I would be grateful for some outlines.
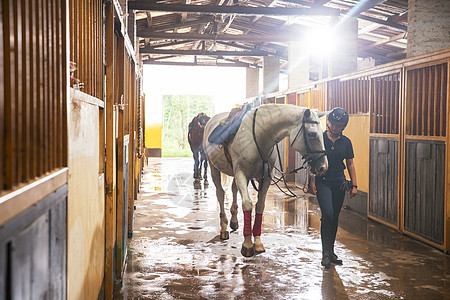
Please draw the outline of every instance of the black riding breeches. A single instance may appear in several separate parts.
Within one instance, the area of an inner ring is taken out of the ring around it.
[[[344,174],[332,178],[316,177],[317,198],[321,211],[321,232],[322,248],[323,254],[331,254],[334,250],[334,246],[338,225],[338,220],[345,196],[345,191],[341,190],[341,186],[344,179]]]

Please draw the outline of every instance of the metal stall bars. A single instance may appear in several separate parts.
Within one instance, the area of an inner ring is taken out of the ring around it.
[[[0,264],[0,288],[0,299],[7,299],[44,298],[50,296],[56,298],[64,298],[66,294],[66,228],[65,224],[67,196],[67,132],[66,41],[65,37],[66,25],[66,1],[23,0],[19,1],[1,0],[0,5],[0,29],[2,38],[0,42],[0,198],[0,256],[5,263]]]

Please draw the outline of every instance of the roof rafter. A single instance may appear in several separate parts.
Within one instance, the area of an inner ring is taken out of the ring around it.
[[[212,64],[201,63],[197,62],[184,62],[164,61],[144,60],[143,59],[143,64],[163,65],[184,66],[206,66],[213,65],[211,66],[230,67],[257,67],[247,63],[242,62],[226,63],[216,62]]]
[[[148,11],[184,12],[199,13],[222,14],[256,15],[278,15],[285,16],[318,15],[333,16],[338,15],[338,11],[324,7],[320,8],[314,8],[270,7],[231,6],[203,5],[164,4],[157,4],[146,1],[137,0],[128,2],[128,8],[133,10]]]
[[[214,17],[210,16],[206,16],[197,20],[187,21],[186,21],[182,23],[178,23],[167,25],[153,26],[149,28],[145,28],[145,30],[153,32],[156,31],[163,31],[179,29],[180,28],[191,27],[203,24],[214,20]],[[143,30],[141,29],[137,28],[139,29],[137,30]]]
[[[403,33],[396,35],[389,38],[378,41],[367,46],[359,48],[362,50],[367,50],[375,47],[381,45],[385,44],[405,38],[406,33]]]
[[[142,54],[157,54],[180,55],[194,55],[201,56],[199,55],[208,56],[267,56],[271,54],[266,51],[259,50],[243,51],[219,51],[221,50],[214,51],[192,50],[183,50],[161,49],[141,49],[140,52]]]
[[[254,34],[242,35],[224,34],[220,35],[212,34],[188,33],[174,33],[152,32],[139,32],[138,35],[139,37],[155,39],[170,39],[174,40],[183,39],[204,40],[223,41],[240,41],[263,42],[285,42],[289,41],[302,40],[304,37],[300,34],[289,34],[267,35],[258,35]]]

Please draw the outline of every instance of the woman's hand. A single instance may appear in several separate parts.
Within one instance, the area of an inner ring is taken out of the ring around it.
[[[353,198],[358,192],[357,187],[355,186],[353,186],[351,191],[350,194],[350,198]]]
[[[314,195],[316,195],[317,191],[315,184],[314,179],[311,179],[309,182],[308,192]]]

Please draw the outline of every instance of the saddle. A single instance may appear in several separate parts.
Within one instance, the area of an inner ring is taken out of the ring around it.
[[[208,138],[208,142],[215,144],[223,144],[227,145],[232,142],[239,128],[243,118],[248,111],[252,108],[250,104],[246,103],[241,106],[242,107],[237,108],[233,108],[227,117],[221,121],[218,125],[212,132]]]

